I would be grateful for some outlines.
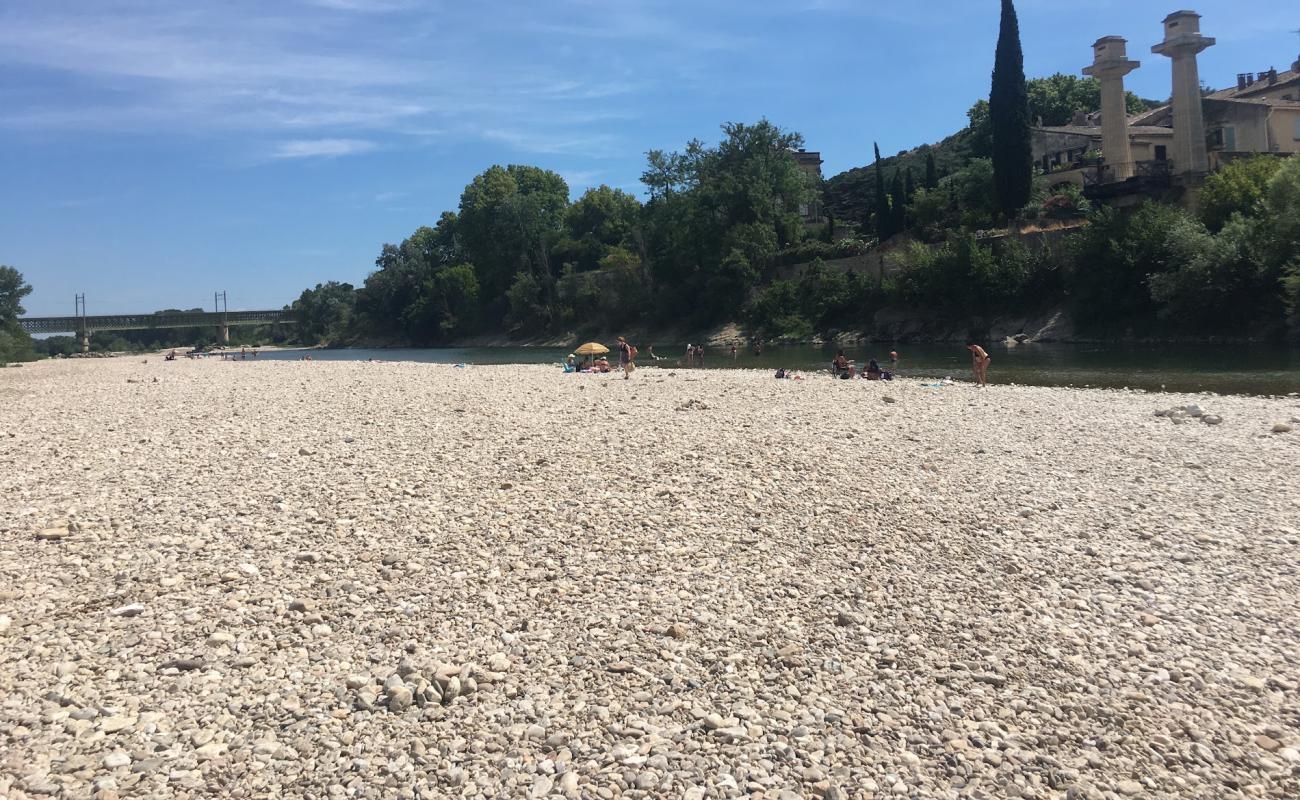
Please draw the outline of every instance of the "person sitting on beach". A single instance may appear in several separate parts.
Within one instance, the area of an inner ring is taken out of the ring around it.
[[[882,380],[883,372],[876,359],[872,359],[870,359],[865,371],[864,376],[867,380]]]
[[[168,354],[165,358],[165,361],[172,361],[176,360],[176,352],[173,348]]]
[[[848,378],[854,377],[854,368],[852,364],[846,357],[843,350],[839,350],[834,360],[832,362],[831,369],[833,377]]]
[[[571,353],[567,357],[564,366],[564,372],[568,373],[577,372],[578,367],[575,354]]]

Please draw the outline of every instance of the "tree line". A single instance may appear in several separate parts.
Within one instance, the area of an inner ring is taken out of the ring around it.
[[[400,243],[383,245],[372,272],[360,287],[332,281],[307,290],[292,304],[304,338],[313,341],[385,341],[432,345],[483,332],[529,333],[620,325],[676,323],[701,326],[734,317],[753,291],[783,260],[863,251],[864,243],[830,243],[824,226],[809,231],[800,213],[816,197],[817,182],[797,165],[794,154],[803,143],[801,136],[763,120],[753,124],[727,123],[716,146],[692,139],[680,152],[650,151],[642,177],[647,200],[607,185],[591,188],[571,203],[565,180],[552,171],[529,165],[492,166],[464,187],[457,210],[444,212],[433,227],[421,227]]]
[[[1228,333],[1273,338],[1300,329],[1300,156],[1285,160],[1264,156],[1232,164],[1207,179],[1196,215],[1154,202],[1130,213],[1092,207],[1076,188],[1055,188],[1031,163],[1030,121],[1061,125],[1077,112],[1098,110],[1097,81],[1060,75],[1025,81],[1014,4],[1004,0],[989,100],[972,105],[967,128],[937,145],[883,159],[875,146],[873,165],[848,171],[820,186],[794,159],[804,139],[767,121],[725,124],[716,145],[692,140],[679,152],[649,151],[641,179],[646,199],[606,185],[589,189],[574,201],[562,176],[534,165],[491,166],[465,186],[457,206],[397,244],[384,244],[362,286],[330,281],[305,290],[291,305],[301,343],[440,345],[488,332],[526,338],[563,331],[594,332],[632,325],[698,329],[726,321],[745,321],[757,336],[803,338],[839,330],[870,330],[874,313],[886,306],[976,324],[988,315],[1066,307],[1095,336]],[[1071,217],[1086,220],[1061,253],[1032,248],[990,232],[1040,217]],[[13,269],[0,273],[0,349],[28,353],[32,345],[13,322],[25,284]],[[865,253],[889,241],[891,270],[847,273],[829,267],[821,260]],[[806,221],[800,211],[815,201],[827,210],[823,221]],[[262,329],[240,333],[251,340],[284,334]],[[778,277],[791,264],[809,265],[795,278]],[[1130,95],[1131,111],[1150,104]]]

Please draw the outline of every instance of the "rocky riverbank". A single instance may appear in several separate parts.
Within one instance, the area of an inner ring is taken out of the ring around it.
[[[0,373],[0,795],[85,797],[308,796],[1195,798],[1300,796],[1300,494],[1300,434],[1273,429],[1300,414],[1296,400],[1015,387],[772,379],[768,372],[639,370],[631,381],[541,368],[347,362],[150,360],[50,361]]]

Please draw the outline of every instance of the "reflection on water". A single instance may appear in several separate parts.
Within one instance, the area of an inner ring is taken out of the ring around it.
[[[1300,349],[1277,346],[1243,345],[1199,345],[1155,346],[1074,344],[1030,344],[1011,347],[995,345],[987,347],[993,359],[988,376],[991,383],[1139,388],[1153,390],[1255,394],[1285,394],[1300,391]],[[570,351],[562,348],[532,347],[475,348],[315,350],[311,354],[314,360],[370,360],[481,364],[559,364]],[[889,352],[896,349],[901,356],[896,370],[903,376],[969,378],[970,359],[966,349],[957,344],[883,344],[844,348],[846,355],[863,365],[871,357],[887,365]],[[766,346],[761,356],[742,348],[733,360],[728,348],[707,348],[703,368],[825,369],[838,348],[809,346]],[[643,346],[638,366],[681,367],[685,344],[655,344],[660,361],[650,361]],[[300,359],[301,351],[263,351],[258,359]]]

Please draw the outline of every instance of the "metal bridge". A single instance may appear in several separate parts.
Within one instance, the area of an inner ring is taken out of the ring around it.
[[[147,314],[133,314],[51,317],[25,317],[18,320],[20,327],[31,334],[44,334],[61,333],[88,334],[98,331],[133,330],[198,327],[226,328],[230,326],[259,325],[280,322],[293,322],[292,313],[281,310],[256,310],[252,311],[218,312],[162,312]]]
[[[207,312],[199,310],[89,316],[85,312],[85,294],[77,294],[75,298],[75,315],[60,317],[26,317],[17,319],[20,327],[30,334],[74,333],[80,340],[83,351],[88,351],[90,334],[97,331],[144,330],[175,328],[216,327],[221,343],[229,342],[229,327],[295,322],[292,312],[285,310],[258,310],[229,312],[226,306],[226,292],[214,293],[214,312]]]

